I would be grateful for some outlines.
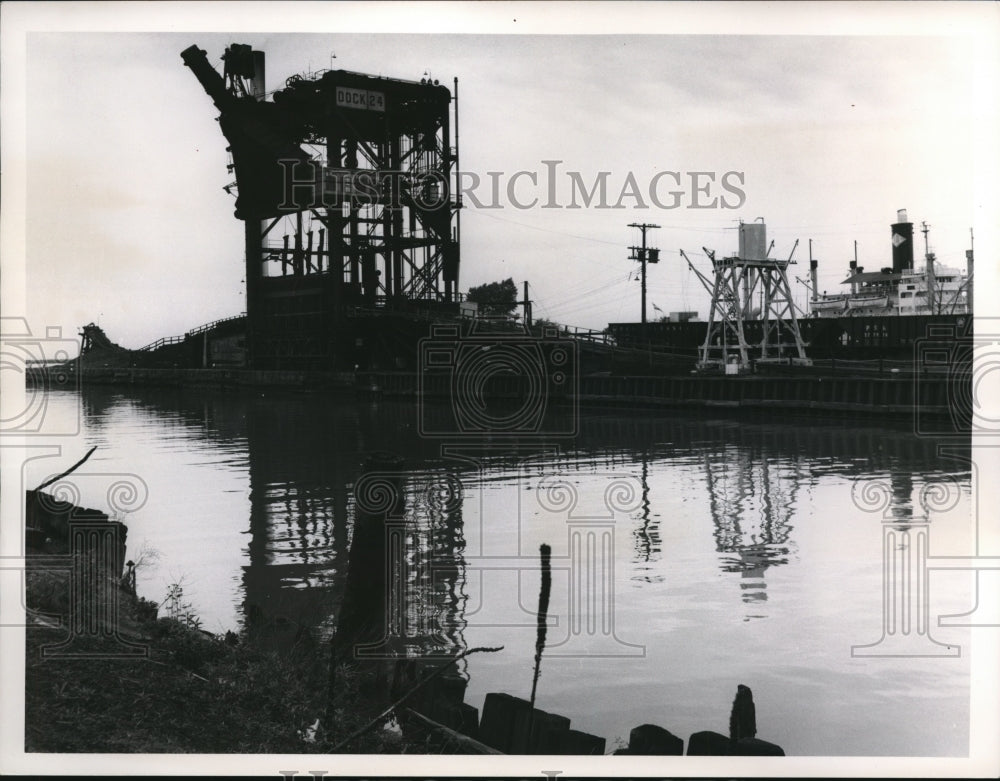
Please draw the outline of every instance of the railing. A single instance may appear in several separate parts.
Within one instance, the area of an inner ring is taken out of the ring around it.
[[[240,314],[216,320],[186,332],[185,337],[197,335],[213,329],[221,324],[245,318],[246,316],[246,312]]]
[[[686,360],[694,360],[694,355],[674,352],[646,341],[632,343],[615,337],[605,330],[601,330],[562,324],[554,324],[550,326],[559,336],[606,347],[676,358]],[[502,330],[506,328],[510,330],[523,328],[519,321],[487,318],[438,311],[417,309],[400,309],[397,313],[408,318],[430,322],[479,321]],[[349,307],[346,311],[347,317],[360,317],[384,315],[393,310],[386,308]],[[535,335],[541,335],[541,330],[536,322],[531,329]]]
[[[246,317],[246,312],[241,314],[219,319],[197,327],[187,332],[182,336],[163,337],[136,350],[136,352],[154,351],[162,347],[180,343],[190,337],[204,333],[213,329],[222,324],[240,319]]]
[[[137,350],[137,352],[150,351],[156,350],[162,347],[183,342],[185,338],[184,336],[174,336],[170,337],[163,337]]]
[[[604,330],[600,330],[560,324],[554,326],[560,334],[571,337],[578,340],[615,346],[616,342],[614,338]]]

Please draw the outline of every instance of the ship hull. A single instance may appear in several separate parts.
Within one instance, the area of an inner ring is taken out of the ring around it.
[[[880,316],[850,316],[805,318],[798,320],[808,357],[815,359],[832,358],[854,360],[889,359],[900,360],[914,357],[921,341],[930,337],[938,342],[948,332],[957,337],[965,331],[969,315],[952,315]],[[706,338],[707,322],[679,323],[615,323],[609,325],[609,330],[619,344],[695,356]],[[763,335],[763,321],[753,320],[744,322],[744,334],[748,343],[759,342]]]

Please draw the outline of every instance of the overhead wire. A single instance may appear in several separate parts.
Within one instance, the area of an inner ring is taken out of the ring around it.
[[[477,214],[492,219],[516,225],[541,232],[550,233],[613,246],[620,246],[621,243],[552,229],[529,224],[487,213],[483,210],[471,209],[469,210],[463,210],[463,214]]]
[[[626,281],[627,280],[620,280],[609,285],[601,285],[593,289],[582,292],[574,296],[561,299],[557,307],[562,308],[580,303],[594,296],[598,296],[605,297],[610,289]]]
[[[570,237],[586,241],[618,247],[622,246],[621,242],[609,240],[538,226],[492,214],[480,209],[464,209],[463,214],[474,214],[537,231]],[[722,233],[733,230],[735,228],[730,226],[716,228],[706,228],[676,225],[662,225],[661,228],[668,230],[704,233]],[[584,258],[580,259],[590,262],[598,262]]]
[[[592,299],[588,300],[589,296],[582,296],[574,301],[559,301],[552,305],[548,302],[543,302],[543,307],[550,317],[554,319],[563,319],[581,316],[587,313],[607,306],[609,300],[608,291],[616,289],[617,285],[609,287],[603,287],[599,290],[591,292],[590,296],[600,295],[600,299]],[[619,280],[618,284],[623,284],[625,280]],[[621,295],[615,297],[622,299]]]

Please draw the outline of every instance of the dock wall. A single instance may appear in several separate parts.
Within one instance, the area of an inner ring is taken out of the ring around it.
[[[543,388],[549,401],[565,405],[658,408],[680,407],[767,408],[828,412],[837,411],[912,416],[919,407],[919,415],[954,417],[959,407],[968,402],[968,392],[948,375],[898,377],[806,376],[748,376],[736,377],[691,375],[668,377],[621,376],[588,376],[579,378],[575,386],[559,394]],[[265,371],[229,369],[182,369],[84,368],[78,379],[80,385],[281,389],[311,392],[336,392],[368,398],[449,400],[454,393],[449,377],[427,378],[413,372],[357,372]],[[516,375],[491,377],[490,395],[524,403],[524,385]],[[35,378],[35,386],[43,384],[41,378]]]
[[[946,377],[885,379],[861,377],[784,376],[728,377],[719,376],[641,377],[594,376],[580,378],[577,390],[549,397],[564,404],[572,404],[575,398],[583,406],[662,408],[679,407],[771,408],[803,410],[860,412],[912,416],[918,406],[921,415],[949,415],[966,396],[956,392],[955,381]],[[443,383],[419,383],[413,374],[359,374],[357,391],[386,398],[450,398],[450,388]],[[492,380],[490,388],[494,396],[523,401],[523,385],[514,376],[506,383],[499,377]]]
[[[311,391],[353,391],[356,384],[355,374],[351,372],[329,372],[294,370],[201,369],[173,368],[87,368],[80,369],[78,383],[83,386],[90,385],[139,386],[164,387],[249,388],[284,388]],[[40,378],[36,378],[34,384],[39,385],[45,382]],[[30,372],[28,378],[29,386],[34,382]]]

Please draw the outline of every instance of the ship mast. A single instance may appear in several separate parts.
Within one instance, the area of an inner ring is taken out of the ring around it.
[[[935,291],[934,260],[934,254],[929,252],[928,237],[930,226],[923,220],[921,230],[924,235],[925,241],[925,253],[928,306],[931,314],[936,314]]]

